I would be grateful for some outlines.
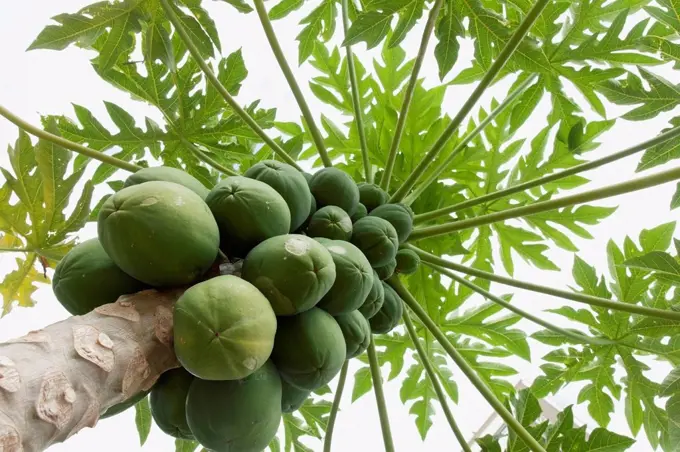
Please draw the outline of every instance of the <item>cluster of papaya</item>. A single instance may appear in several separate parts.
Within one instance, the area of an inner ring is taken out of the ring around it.
[[[228,176],[210,190],[192,176],[178,169],[159,167],[142,169],[128,178],[123,188],[105,201],[98,216],[98,237],[75,246],[57,266],[52,284],[57,298],[70,313],[79,316],[128,294],[148,288],[185,288],[174,308],[174,348],[181,367],[164,373],[150,392],[151,413],[160,429],[177,438],[194,439],[211,451],[246,452],[263,450],[275,436],[283,413],[296,411],[313,392],[332,381],[346,360],[365,352],[372,334],[389,333],[400,321],[403,300],[384,281],[395,272],[414,273],[419,263],[418,255],[401,247],[413,229],[413,212],[404,204],[388,204],[388,194],[375,184],[356,184],[347,174],[336,168],[325,168],[311,175],[271,159],[254,165],[242,176]],[[144,393],[109,409],[103,416],[118,414],[148,394]],[[226,262],[240,264],[238,272],[222,274],[213,270]]]

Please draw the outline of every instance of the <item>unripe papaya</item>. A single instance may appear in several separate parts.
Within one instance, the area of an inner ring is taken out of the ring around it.
[[[197,284],[188,289],[178,300],[174,308],[174,346],[178,360],[187,371],[204,380],[235,380],[247,377],[261,367],[268,360],[273,348],[277,324],[276,316],[267,298],[251,283],[232,275],[222,275]]]
[[[368,214],[371,216],[382,218],[390,222],[397,232],[398,235],[399,243],[403,243],[407,240],[413,229],[413,221],[414,215],[412,210],[409,206],[399,203],[394,204],[385,204],[376,208]]]
[[[350,313],[336,316],[335,318],[342,331],[346,346],[346,360],[358,356],[366,350],[369,344],[371,336],[371,328],[368,320],[358,311],[353,311]]]
[[[374,217],[370,215],[359,220],[354,224],[351,242],[361,250],[368,260],[373,268],[380,267],[387,264],[395,258],[398,247],[398,238],[396,230],[388,221],[378,217]]]
[[[374,269],[382,282],[387,279],[394,274],[396,267],[397,263],[395,258],[386,265],[374,268]]]
[[[311,237],[322,237],[334,240],[341,240],[348,241],[352,234],[352,221],[348,214],[342,209],[336,206],[326,206],[316,211],[313,215],[307,228],[307,234]]]
[[[321,170],[314,174],[309,183],[310,189],[316,200],[319,208],[331,205],[337,206],[341,208],[351,216],[356,210],[359,200],[359,189],[349,175],[342,171],[333,167],[329,167]]]
[[[362,315],[367,319],[369,319],[375,315],[380,309],[384,301],[384,288],[381,280],[378,274],[374,270],[374,275],[372,287],[364,302],[359,309]]]
[[[156,166],[141,169],[129,176],[124,183],[124,187],[126,187],[152,181],[161,181],[177,183],[193,191],[203,199],[205,199],[209,192],[208,188],[196,178],[180,169],[166,166]]]
[[[291,219],[290,231],[297,230],[304,222],[308,216],[311,207],[312,197],[307,181],[301,172],[294,167],[285,163],[272,160],[264,160],[253,166],[244,173],[244,176],[264,182],[273,188],[284,198],[290,211]]]
[[[385,204],[388,201],[389,197],[388,193],[386,192],[376,184],[363,184],[359,186],[360,201],[366,208],[368,212],[370,212],[381,205]]]
[[[189,389],[195,377],[182,368],[176,368],[165,372],[161,375],[151,391],[149,399],[151,412],[153,418],[157,426],[164,432],[173,437],[181,439],[193,440],[194,438],[187,423],[186,416],[186,400]]]
[[[281,380],[282,386],[282,393],[281,408],[283,413],[291,413],[299,409],[309,397],[311,393],[310,391],[298,388],[290,384],[284,379]]]
[[[99,239],[95,238],[83,242],[72,248],[56,266],[52,282],[53,291],[58,300],[71,315],[83,315],[102,305],[115,302],[122,295],[135,293],[149,287],[121,270],[106,253],[100,243]]]
[[[181,286],[193,283],[210,268],[218,255],[219,233],[216,221],[203,199],[188,188],[172,182],[151,181],[125,188],[109,197],[102,206],[98,218],[98,234],[101,245],[118,267],[137,280],[155,287]]]
[[[363,204],[359,203],[355,212],[351,217],[352,222],[354,223],[358,221],[360,219],[368,215],[367,209]]]
[[[384,288],[384,302],[381,308],[369,321],[373,334],[386,334],[396,327],[399,323],[403,314],[403,302],[399,296],[391,286],[383,282]]]

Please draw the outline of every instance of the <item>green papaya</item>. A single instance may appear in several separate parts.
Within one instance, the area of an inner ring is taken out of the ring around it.
[[[398,238],[396,230],[388,221],[378,217],[372,217],[370,215],[359,220],[354,224],[351,242],[360,249],[374,268],[386,265],[395,258],[398,247]]]
[[[403,313],[403,302],[397,293],[387,284],[383,282],[384,288],[384,302],[381,308],[374,316],[369,319],[371,330],[374,334],[384,334],[389,332],[399,324]]]
[[[369,319],[376,314],[381,307],[384,301],[384,288],[381,280],[378,274],[374,271],[373,283],[370,291],[364,302],[359,309],[362,315],[367,319]]]
[[[261,181],[275,189],[284,199],[289,209],[291,218],[290,223],[290,231],[296,230],[302,225],[309,215],[311,207],[312,197],[307,181],[302,173],[294,167],[285,163],[272,160],[264,160],[254,165],[244,173],[244,176]]]
[[[336,320],[329,313],[317,308],[313,308],[294,316],[280,318],[273,352],[272,359],[283,379],[297,388],[312,391],[330,382],[340,370],[346,358],[346,347],[341,330]]]
[[[404,204],[398,203],[394,204],[385,204],[376,208],[368,214],[371,216],[382,218],[390,222],[397,232],[398,235],[399,243],[404,243],[410,235],[413,229],[413,221],[414,215],[412,209]]]
[[[365,217],[368,214],[367,209],[363,204],[359,203],[355,212],[351,217],[352,222],[354,223],[360,219]]]
[[[127,410],[135,405],[147,396],[150,392],[150,390],[142,391],[122,402],[114,405],[107,409],[100,417],[100,419],[104,419],[112,417],[123,412]]]
[[[197,194],[185,187],[171,182],[152,181],[124,188],[107,199],[102,206],[98,218],[98,236],[104,250],[119,268],[137,280],[155,287],[181,286],[193,283],[210,268],[218,255],[219,233],[217,224],[207,205]]]
[[[146,182],[157,181],[173,182],[183,186],[194,192],[203,199],[205,199],[210,190],[202,183],[197,179],[184,171],[180,169],[166,166],[157,166],[155,167],[142,168],[131,175],[125,180],[124,187],[141,184]]]
[[[304,403],[310,395],[310,391],[298,388],[290,384],[284,379],[281,380],[282,386],[282,393],[281,408],[283,413],[291,413],[299,409]]]
[[[301,226],[300,226],[296,232],[296,233],[300,234],[305,233],[310,222],[314,214],[317,210],[317,206],[316,201],[314,197],[312,197],[311,200],[311,206],[310,211],[308,216]]]
[[[273,237],[262,242],[249,252],[243,263],[242,278],[254,285],[269,301],[276,315],[281,316],[295,314],[314,307],[332,287],[336,277],[336,267],[330,252],[323,245],[311,238],[302,235],[291,234]]]
[[[368,347],[371,336],[371,328],[368,320],[357,310],[349,313],[336,316],[335,318],[342,331],[346,346],[346,359],[354,358],[364,352]]]
[[[411,249],[401,249],[397,252],[396,259],[396,273],[409,275],[416,272],[421,261],[420,256]]]
[[[186,412],[187,422],[196,440],[205,448],[215,452],[262,452],[276,436],[282,417],[281,405],[282,389],[281,380],[276,368],[269,360],[261,368],[244,379],[228,381],[210,381],[197,379],[191,384],[186,401]]]
[[[78,244],[69,251],[56,266],[52,282],[53,291],[58,300],[71,315],[83,315],[102,305],[115,302],[122,295],[136,293],[149,287],[122,271],[110,258],[97,238],[93,238]]]
[[[369,213],[376,208],[386,203],[390,195],[377,185],[375,184],[363,184],[359,187],[360,201],[366,208]]]
[[[348,241],[352,234],[352,221],[348,214],[342,209],[336,206],[326,206],[316,211],[313,215],[307,228],[307,234],[311,237],[323,237],[334,240],[341,240]]]
[[[348,242],[321,238],[317,240],[326,247],[331,255],[336,267],[336,278],[332,287],[317,305],[332,315],[337,315],[350,312],[359,308],[366,298],[372,286],[373,272],[367,259],[357,247]]]
[[[349,175],[342,171],[333,167],[322,169],[314,174],[309,183],[311,192],[316,199],[319,208],[331,205],[337,206],[341,208],[351,216],[356,210],[359,200],[359,189]]]
[[[151,412],[153,418],[157,426],[164,432],[173,437],[181,439],[193,440],[194,438],[187,423],[186,414],[186,400],[189,389],[195,377],[182,368],[177,368],[165,372],[161,375],[151,391],[149,399]]]
[[[261,242],[272,237],[289,233],[291,222],[291,215],[285,200],[278,192],[264,182],[240,176],[229,176],[216,185],[206,198],[206,202],[213,214],[219,226],[222,248],[226,250],[228,254],[244,258],[248,251]]]
[[[306,180],[309,186],[309,184],[314,175],[310,173],[306,172],[302,172],[303,176]]]
[[[374,268],[381,281],[383,281],[387,279],[394,274],[396,268],[397,262],[396,264],[396,258],[392,260],[386,265]]]
[[[241,278],[231,275],[221,275],[197,284],[188,289],[178,300],[174,308],[174,348],[179,361],[185,369],[197,377],[206,380],[234,380],[244,378],[263,366],[269,357],[273,348],[277,324],[276,317],[268,300],[255,286]]]

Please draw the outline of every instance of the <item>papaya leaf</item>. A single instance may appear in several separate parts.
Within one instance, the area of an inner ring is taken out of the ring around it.
[[[33,306],[35,302],[33,295],[36,289],[35,283],[48,283],[47,268],[54,266],[75,243],[73,235],[84,226],[88,217],[93,190],[93,184],[90,180],[79,186],[84,172],[81,168],[67,174],[73,155],[63,148],[41,140],[34,145],[26,133],[21,130],[14,146],[8,146],[10,168],[0,168],[5,181],[0,190],[0,231],[3,243],[12,245],[7,248],[21,250],[23,256],[16,259],[17,268],[6,275],[0,287],[3,300],[3,316],[10,312],[15,303],[23,307]],[[53,133],[58,133],[53,122],[47,121],[47,128]],[[16,196],[20,202],[10,202],[12,196]],[[71,211],[67,216],[64,211]]]
[[[145,397],[135,405],[135,422],[139,436],[140,442],[140,446],[143,446],[147,441],[152,425],[152,418],[148,398]]]

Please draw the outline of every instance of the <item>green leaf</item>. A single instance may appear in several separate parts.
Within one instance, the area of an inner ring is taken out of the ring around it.
[[[140,442],[140,446],[143,446],[147,440],[152,426],[152,418],[148,398],[145,397],[135,405],[135,422],[139,436]]]
[[[390,26],[392,19],[392,14],[388,12],[369,11],[360,15],[355,22],[353,22],[343,42],[342,46],[347,46],[356,44],[360,42],[366,42],[368,49],[372,49],[381,43],[390,30]]]
[[[645,151],[637,167],[636,172],[643,171],[666,163],[675,159],[680,158],[680,140],[673,139],[654,146]],[[670,120],[672,127],[662,130],[665,132],[675,127],[680,127],[680,117],[676,117]]]
[[[656,0],[660,7],[654,6],[645,6],[644,10],[657,20],[672,28],[677,32],[680,33],[680,17],[677,12],[680,11],[680,1],[676,0]]]
[[[195,441],[179,439],[175,439],[175,452],[193,452],[199,447],[199,443]]]
[[[453,67],[458,58],[460,46],[458,38],[464,36],[464,28],[454,8],[452,0],[447,0],[442,6],[435,29],[435,35],[438,41],[434,51],[439,70],[439,77],[442,81]]]
[[[667,375],[661,384],[662,391],[660,395],[663,397],[673,395],[680,392],[680,367],[676,367]]]
[[[653,272],[654,277],[669,284],[680,284],[680,263],[667,253],[659,251],[655,251],[644,255],[627,260],[624,264],[628,267],[640,269]]]
[[[633,121],[639,121],[653,118],[661,113],[671,110],[680,104],[680,85],[674,85],[660,76],[640,68],[641,79],[629,72],[628,77],[622,81],[608,81],[599,85],[598,90],[614,103],[622,105],[640,105],[625,114],[622,118]],[[650,89],[646,90],[642,84],[642,79],[650,85]]]
[[[292,12],[297,10],[304,4],[303,0],[282,0],[272,8],[268,13],[270,20],[276,20],[281,19],[285,17]]]
[[[679,182],[676,186],[676,190],[671,200],[670,207],[671,210],[673,210],[680,206],[680,184]]]
[[[229,4],[239,11],[240,12],[244,13],[248,13],[252,11],[253,10],[251,6],[247,4],[244,0],[221,0]]]
[[[634,440],[628,437],[611,432],[602,428],[596,428],[590,433],[585,450],[589,451],[608,452],[619,452],[624,451],[631,447],[635,442]]]
[[[372,382],[370,370],[368,367],[362,367],[355,373],[354,378],[354,386],[352,394],[352,402],[354,402],[362,396],[372,389]]]
[[[315,8],[311,13],[304,18],[300,23],[304,26],[296,38],[299,43],[298,58],[298,63],[301,65],[311,56],[317,43],[322,39],[328,40],[334,34],[337,11],[336,8],[336,0],[322,0],[320,5]]]

